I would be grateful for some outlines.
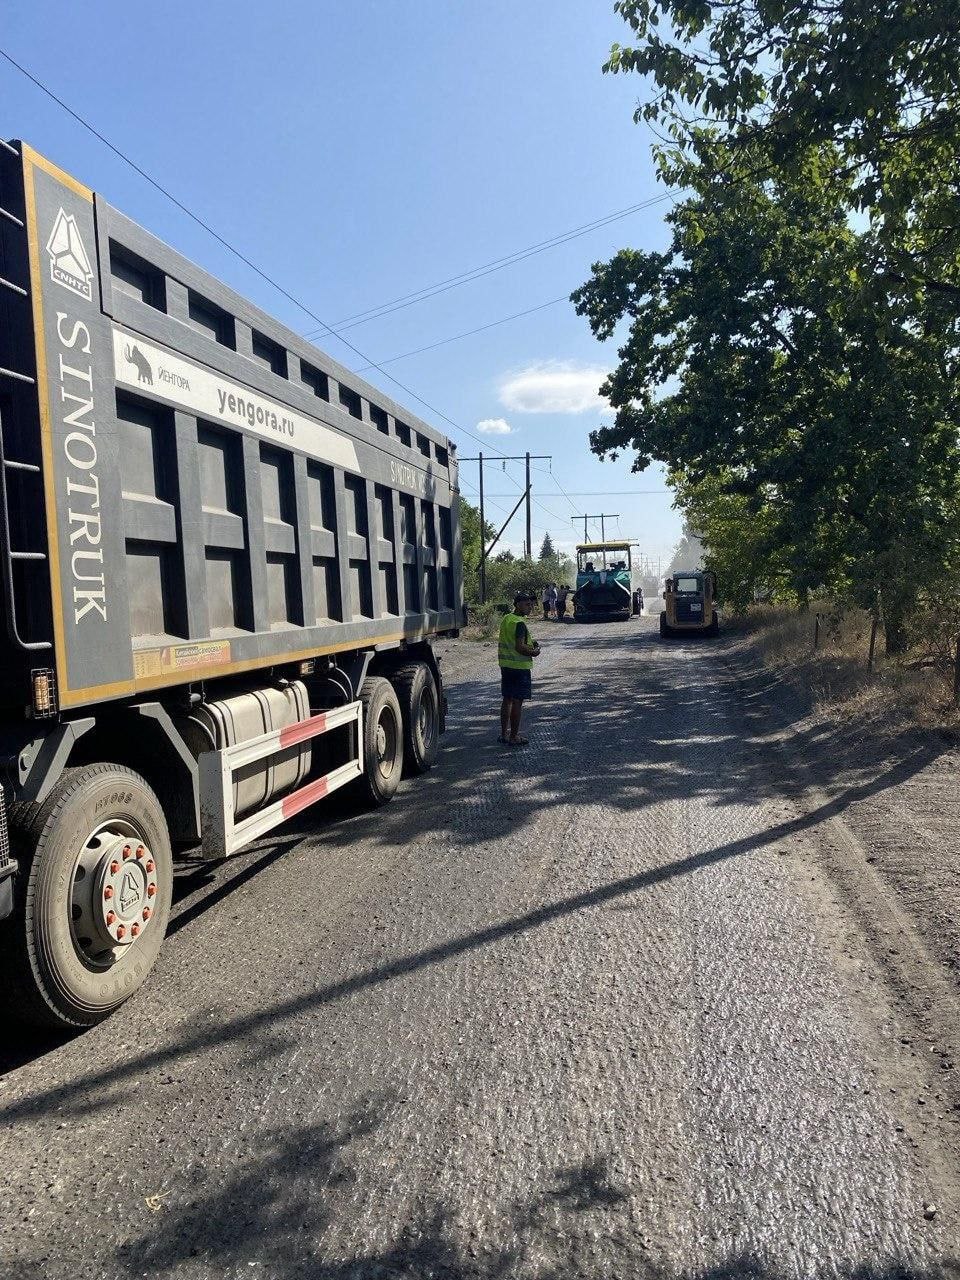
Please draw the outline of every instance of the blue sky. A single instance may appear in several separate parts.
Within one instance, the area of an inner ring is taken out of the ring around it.
[[[654,181],[649,134],[631,120],[643,81],[600,74],[609,45],[627,34],[608,0],[517,0],[321,3],[292,0],[272,6],[214,2],[143,7],[110,0],[79,8],[46,0],[7,0],[1,46],[262,269],[332,324],[663,192]],[[615,344],[597,344],[568,301],[405,360],[391,358],[566,295],[587,277],[591,264],[623,247],[660,248],[665,244],[662,203],[460,287],[352,328],[344,336],[418,395],[485,442],[484,452],[552,454],[552,475],[535,472],[534,538],[573,544],[575,512],[619,512],[610,529],[638,539],[644,554],[668,558],[680,529],[659,468],[634,476],[628,459],[602,463],[589,452],[588,431],[600,421],[594,390],[616,357]],[[318,327],[164,198],[10,66],[0,60],[0,133],[25,139],[155,233],[302,334]],[[464,456],[476,456],[478,444],[439,419],[374,369],[363,375],[448,433]],[[487,471],[492,503],[509,511],[523,466]],[[354,370],[366,361],[327,333],[317,343]],[[475,497],[477,465],[463,464],[464,496]],[[523,537],[519,517],[506,538],[515,548]]]

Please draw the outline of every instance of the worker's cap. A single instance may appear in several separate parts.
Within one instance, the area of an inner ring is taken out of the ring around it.
[[[514,604],[525,603],[535,603],[535,598],[532,594],[525,592],[520,592],[515,595],[514,600]]]

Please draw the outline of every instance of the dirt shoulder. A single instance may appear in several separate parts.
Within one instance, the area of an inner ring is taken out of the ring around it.
[[[841,961],[857,969],[866,1002],[884,986],[896,1009],[897,1036],[915,1059],[923,1088],[914,1100],[914,1132],[955,1151],[960,1143],[960,867],[960,746],[953,731],[910,724],[899,707],[859,696],[817,701],[803,671],[782,662],[764,664],[756,636],[729,634],[718,647],[718,660],[727,668],[755,735],[760,735],[784,802],[785,826],[802,833],[801,856],[816,860],[809,872],[826,877],[823,898],[837,908],[832,941]]]

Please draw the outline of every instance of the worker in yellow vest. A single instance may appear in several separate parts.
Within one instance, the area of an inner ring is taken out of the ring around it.
[[[501,732],[498,741],[510,746],[524,746],[529,742],[519,734],[523,703],[532,695],[532,660],[540,654],[540,646],[533,641],[524,619],[529,615],[536,602],[534,595],[520,593],[515,597],[512,611],[504,616],[499,633],[498,660],[501,671],[502,704],[501,711]]]

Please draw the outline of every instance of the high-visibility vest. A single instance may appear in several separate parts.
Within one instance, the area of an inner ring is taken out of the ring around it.
[[[532,657],[521,654],[516,647],[516,635],[518,626],[526,621],[520,616],[513,613],[509,613],[504,616],[500,626],[498,650],[498,661],[501,668],[528,670],[532,669],[533,662]]]

